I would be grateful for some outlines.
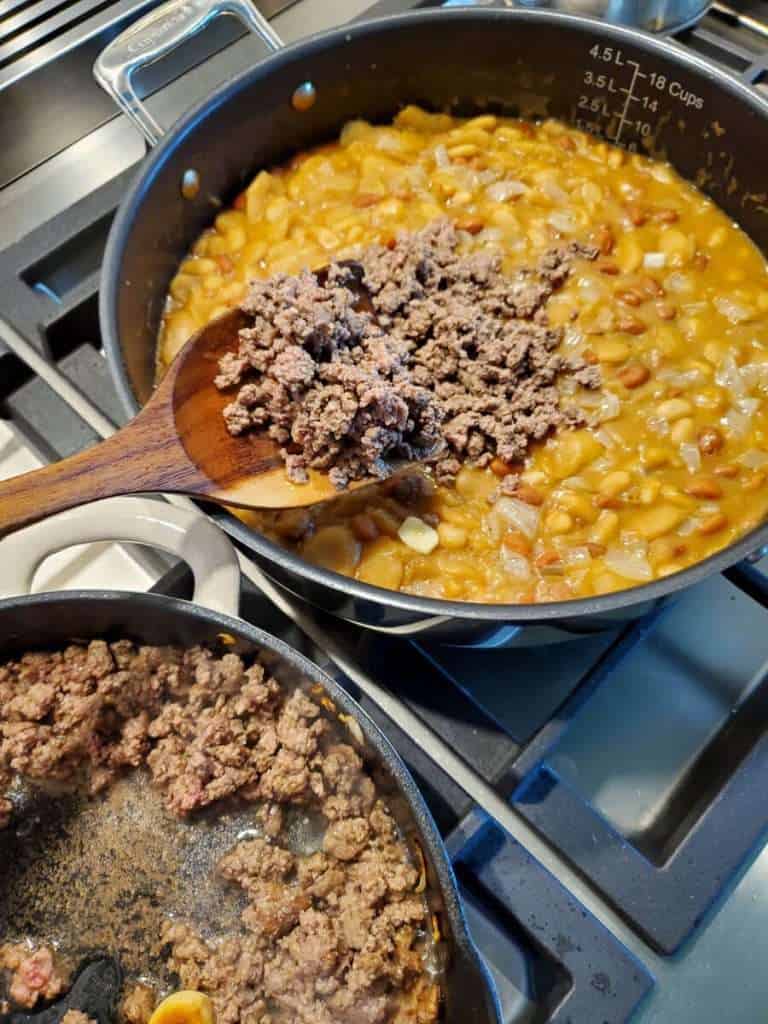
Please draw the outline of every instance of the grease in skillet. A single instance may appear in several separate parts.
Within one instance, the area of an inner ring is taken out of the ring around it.
[[[505,270],[535,265],[549,248],[574,241],[598,247],[599,259],[581,265],[545,307],[550,324],[563,330],[562,352],[599,364],[603,383],[599,393],[578,396],[594,421],[578,431],[558,431],[517,463],[499,459],[479,470],[466,459],[452,487],[423,475],[314,510],[270,516],[243,513],[244,519],[311,561],[370,583],[426,596],[489,602],[547,601],[604,593],[672,574],[722,548],[759,523],[768,512],[768,300],[765,261],[745,234],[712,203],[665,164],[624,152],[554,121],[535,124],[486,116],[464,121],[408,107],[390,127],[350,123],[338,142],[298,156],[284,167],[262,173],[198,241],[173,282],[158,347],[160,370],[185,338],[209,318],[243,298],[249,279],[324,265],[332,258],[355,258],[369,243],[388,243],[400,230],[415,231],[446,215],[455,222],[464,251],[499,251]],[[511,494],[491,503],[501,481],[514,473],[519,479]]]

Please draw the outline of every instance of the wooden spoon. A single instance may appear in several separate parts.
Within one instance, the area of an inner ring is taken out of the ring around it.
[[[226,427],[222,411],[232,398],[218,390],[213,382],[221,355],[237,348],[238,331],[252,322],[247,315],[237,308],[212,321],[185,344],[146,406],[131,422],[107,440],[72,457],[0,483],[0,534],[28,524],[44,517],[90,501],[118,495],[153,491],[193,495],[221,504],[251,508],[277,509],[311,505],[332,498],[339,493],[323,472],[310,471],[309,483],[298,485],[289,481],[276,443],[265,434],[254,432],[232,437]],[[373,484],[376,480],[364,479],[350,483],[350,490]]]

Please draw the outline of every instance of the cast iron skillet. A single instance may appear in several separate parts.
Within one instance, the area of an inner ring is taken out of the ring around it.
[[[270,671],[287,686],[320,684],[341,713],[352,716],[361,726],[370,767],[382,771],[386,799],[404,835],[418,839],[427,860],[428,899],[438,917],[445,940],[446,968],[443,981],[445,1021],[463,1024],[501,1024],[500,1011],[491,976],[468,934],[451,866],[429,810],[399,756],[375,724],[336,682],[282,641],[237,617],[239,571],[233,549],[222,533],[200,515],[157,502],[132,498],[123,498],[95,503],[37,524],[0,543],[0,558],[8,570],[0,583],[0,598],[12,587],[27,590],[36,566],[50,553],[73,544],[96,540],[129,540],[161,547],[190,562],[196,585],[194,603],[159,595],[87,590],[0,599],[0,660],[18,653],[62,645],[75,638],[83,639],[128,637],[147,644],[218,644],[223,633],[236,640],[225,649],[246,655],[267,651]],[[0,859],[4,834],[0,830]]]
[[[452,9],[416,13],[352,25],[311,38],[277,53],[223,85],[181,119],[155,147],[121,205],[108,239],[100,295],[100,320],[110,365],[125,407],[133,415],[152,391],[157,329],[169,281],[192,242],[257,171],[338,134],[341,124],[352,118],[386,121],[406,102],[466,114],[488,111],[535,117],[553,116],[667,160],[705,191],[768,252],[768,104],[749,88],[702,58],[639,31],[556,13],[500,10]],[[675,576],[605,596],[541,605],[485,605],[430,599],[386,591],[313,566],[287,552],[223,511],[212,514],[281,586],[338,616],[381,630],[460,641],[493,637],[508,624],[546,624],[575,632],[595,632],[646,613],[656,600],[732,566],[768,546],[768,523],[720,552]],[[240,0],[173,0],[111,44],[97,63],[96,75],[154,143],[162,133],[130,90],[130,70],[165,54],[221,11],[238,14],[273,47],[275,34]]]

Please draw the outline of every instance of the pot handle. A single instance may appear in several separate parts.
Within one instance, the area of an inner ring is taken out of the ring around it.
[[[102,541],[132,542],[158,548],[174,555],[189,565],[194,578],[194,602],[212,610],[237,618],[239,609],[240,572],[236,554],[225,534],[201,513],[157,500],[121,497],[96,502],[53,516],[0,540],[0,598],[30,593],[36,569],[48,556],[77,544]]]
[[[161,59],[201,31],[216,17],[227,14],[235,16],[273,51],[282,49],[283,43],[264,17],[249,0],[169,0],[133,24],[110,43],[97,58],[93,70],[96,80],[115,101],[120,108],[137,126],[150,146],[155,146],[165,133],[139,99],[133,87],[132,78],[134,72]]]

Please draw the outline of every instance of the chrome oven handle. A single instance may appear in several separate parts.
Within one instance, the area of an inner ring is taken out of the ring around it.
[[[138,97],[132,83],[132,75],[139,69],[157,62],[204,29],[210,22],[220,15],[234,15],[273,51],[281,50],[283,42],[264,17],[249,0],[168,0],[137,21],[112,41],[97,58],[93,70],[96,80],[140,130],[150,146],[156,146],[165,132]]]

